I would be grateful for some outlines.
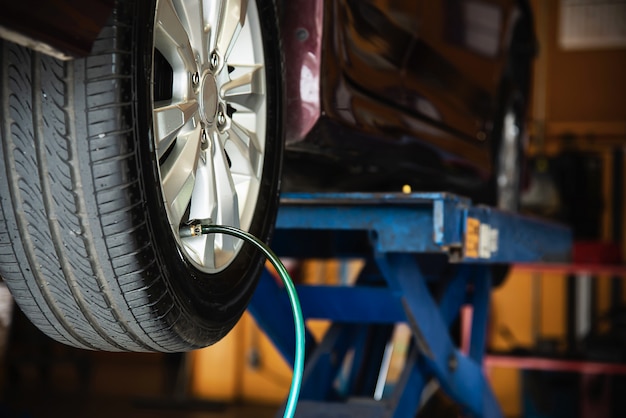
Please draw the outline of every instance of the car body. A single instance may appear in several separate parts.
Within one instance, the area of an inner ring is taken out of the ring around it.
[[[3,12],[0,16],[0,37],[62,59],[67,59],[86,56],[90,51],[96,38],[112,13],[114,0],[92,0],[88,1],[74,0],[24,0],[22,1],[0,1]]]
[[[503,86],[509,78],[527,97],[530,80],[530,65],[536,49],[530,7],[524,2],[505,0],[425,1],[337,0],[296,0],[284,2],[283,37],[286,65],[287,112],[286,133],[286,187],[314,187],[319,189],[370,190],[399,190],[404,183],[418,190],[449,189],[475,195],[493,174],[493,153],[496,136],[494,120],[499,114]]]
[[[279,4],[285,65],[286,106],[285,121],[286,147],[284,189],[347,190],[399,190],[405,183],[417,190],[451,190],[481,198],[494,170],[494,119],[499,117],[503,84],[509,78],[527,97],[530,81],[530,65],[536,50],[531,9],[526,1],[500,0],[389,1],[385,0],[288,0]],[[86,54],[113,2],[106,0],[91,1],[45,2],[45,9],[26,2],[7,2],[0,26],[28,37],[25,43],[67,58]],[[77,18],[83,25],[58,25]],[[34,25],[26,25],[27,16],[33,16]]]

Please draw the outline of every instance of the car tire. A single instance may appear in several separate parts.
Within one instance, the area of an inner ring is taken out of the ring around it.
[[[234,326],[249,302],[264,262],[261,255],[250,246],[221,236],[180,238],[179,230],[196,217],[242,228],[265,240],[269,240],[277,209],[282,155],[282,61],[274,0],[258,0],[238,9],[239,2],[184,2],[167,0],[132,0],[116,2],[114,13],[87,58],[64,62],[5,41],[0,46],[0,273],[21,309],[38,328],[59,342],[82,348],[112,351],[180,352],[206,346],[218,341]]]

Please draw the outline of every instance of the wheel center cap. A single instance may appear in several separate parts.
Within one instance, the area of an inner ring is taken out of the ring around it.
[[[206,74],[203,78],[200,90],[200,105],[203,117],[208,124],[212,124],[216,116],[218,105],[218,94],[217,85],[214,77],[210,74]]]

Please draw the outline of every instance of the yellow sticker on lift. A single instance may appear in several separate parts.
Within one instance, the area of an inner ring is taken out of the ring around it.
[[[480,231],[481,222],[477,219],[468,217],[466,220],[465,248],[465,257],[474,258],[479,258]]]

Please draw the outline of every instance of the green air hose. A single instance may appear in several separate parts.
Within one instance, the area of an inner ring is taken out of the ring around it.
[[[261,250],[274,267],[279,275],[284,284],[288,294],[291,305],[294,318],[296,343],[295,359],[294,363],[292,380],[290,390],[285,409],[284,418],[291,418],[294,416],[297,402],[300,391],[303,372],[305,345],[305,326],[300,304],[295,287],[286,269],[280,260],[266,244],[251,234],[233,227],[209,224],[188,225],[187,228],[197,228],[201,229],[201,234],[221,233],[237,237],[254,245]]]

